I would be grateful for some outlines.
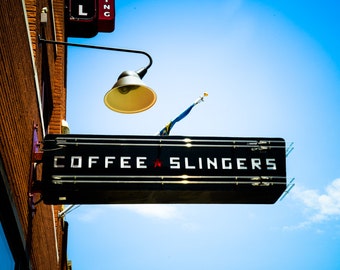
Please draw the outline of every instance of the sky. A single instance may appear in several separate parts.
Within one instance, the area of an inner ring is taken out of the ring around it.
[[[172,1],[140,0],[116,0],[115,32],[101,33],[93,38],[69,38],[73,42],[147,51],[153,57],[153,64],[143,79],[157,94],[157,102],[151,109],[138,114],[122,114],[111,111],[103,104],[103,97],[123,70],[136,70],[147,65],[147,57],[140,55],[68,47],[67,120],[72,134],[133,135],[154,135],[205,92],[210,93],[206,100],[195,107],[189,115],[173,127],[170,135],[238,137],[279,137],[295,147],[287,158],[287,182],[293,179],[294,187],[282,200],[270,205],[228,204],[80,205],[65,215],[69,225],[68,256],[75,270],[98,269],[193,269],[197,270],[214,269],[340,269],[340,109],[340,32],[339,5],[336,1],[248,0]]]

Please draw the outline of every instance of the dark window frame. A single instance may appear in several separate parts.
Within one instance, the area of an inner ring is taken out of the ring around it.
[[[53,98],[51,84],[50,73],[48,60],[48,56],[47,47],[45,43],[42,47],[42,51],[41,72],[42,76],[41,85],[41,97],[42,107],[43,117],[44,129],[47,133],[48,127],[52,116],[53,108]]]
[[[3,165],[3,160],[0,154],[0,221],[15,263],[15,267],[14,270],[30,270],[32,269],[27,251],[27,247],[26,242],[19,218],[18,211],[12,198],[8,178]]]

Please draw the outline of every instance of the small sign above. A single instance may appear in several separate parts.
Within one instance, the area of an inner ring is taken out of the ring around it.
[[[68,0],[68,4],[66,8],[66,32],[69,37],[85,37],[89,38],[95,36],[99,32],[113,32],[115,27],[115,0]]]
[[[96,1],[92,0],[70,0],[69,3],[69,20],[71,21],[88,22],[92,22],[96,19],[97,11]]]
[[[273,203],[279,198],[286,188],[285,140],[278,138],[242,138],[208,137],[156,136],[117,136],[73,135],[66,135],[46,135],[44,142],[42,191],[44,202],[48,204],[95,204],[118,203]]]
[[[115,5],[114,0],[98,0],[98,31],[101,32],[113,32],[115,26],[114,22],[115,18]]]

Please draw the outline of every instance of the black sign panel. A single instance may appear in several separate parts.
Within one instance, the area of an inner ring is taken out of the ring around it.
[[[115,0],[66,0],[66,32],[67,36],[72,37],[83,37],[87,38],[94,37],[99,32],[113,32],[115,27]]]
[[[69,3],[69,20],[78,21],[94,21],[96,17],[96,1],[92,0],[70,0]]]
[[[88,135],[46,135],[44,142],[42,192],[44,202],[48,204],[96,204],[119,203],[273,203],[279,198],[286,188],[286,172],[285,141],[280,138],[242,138],[208,137],[156,136],[110,136]]]

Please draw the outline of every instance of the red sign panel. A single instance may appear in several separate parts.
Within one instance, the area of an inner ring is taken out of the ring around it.
[[[114,7],[115,5],[114,0],[98,0],[98,31],[101,32],[112,32],[114,29],[115,11]]]
[[[42,191],[44,203],[52,204],[159,203],[274,203],[286,189],[286,177],[285,144],[284,140],[279,138],[241,138],[207,137],[155,136],[115,136],[69,135],[47,135],[44,142]]]

